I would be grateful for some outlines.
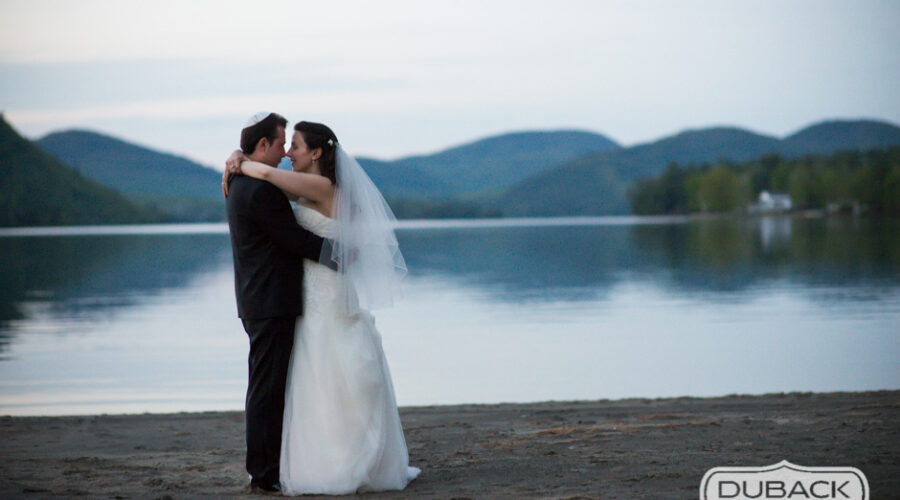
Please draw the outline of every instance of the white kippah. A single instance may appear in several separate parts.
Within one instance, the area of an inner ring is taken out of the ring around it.
[[[265,112],[259,112],[250,117],[250,118],[244,126],[244,128],[250,127],[260,122],[269,116],[272,112],[263,111]]]

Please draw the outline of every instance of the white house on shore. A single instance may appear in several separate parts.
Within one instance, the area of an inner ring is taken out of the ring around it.
[[[782,213],[792,211],[793,205],[790,195],[783,193],[773,193],[763,190],[759,195],[758,202],[750,205],[748,208],[751,213]]]

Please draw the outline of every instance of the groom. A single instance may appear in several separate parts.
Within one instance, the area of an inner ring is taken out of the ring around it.
[[[246,467],[251,477],[250,490],[278,491],[280,453],[286,377],[294,339],[296,318],[302,314],[303,258],[319,261],[323,239],[304,229],[296,223],[287,197],[272,184],[246,176],[231,176],[228,182],[226,207],[233,252],[237,309],[250,342],[249,363],[249,380],[245,403],[247,452]],[[241,150],[250,159],[276,168],[284,155],[286,118],[274,113],[260,113],[251,118],[241,133]]]

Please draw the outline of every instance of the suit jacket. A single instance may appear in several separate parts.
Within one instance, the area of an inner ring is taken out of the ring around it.
[[[233,252],[235,276],[235,290],[239,317],[243,319],[254,319],[303,315],[303,258],[319,261],[323,242],[322,238],[301,227],[296,221],[287,198],[280,190],[270,183],[245,176],[231,176],[226,206]]]

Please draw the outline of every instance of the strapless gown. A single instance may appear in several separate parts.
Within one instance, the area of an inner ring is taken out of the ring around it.
[[[399,416],[389,370],[373,317],[367,311],[351,316],[342,313],[339,305],[340,275],[319,263],[304,260],[304,315],[298,319],[286,388],[280,468],[280,480],[283,492],[289,495],[313,493],[334,494],[403,489],[421,470],[409,466],[408,452]],[[312,232],[326,238],[334,235],[334,220],[312,209],[297,204],[294,210],[298,223]]]

